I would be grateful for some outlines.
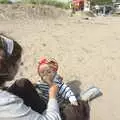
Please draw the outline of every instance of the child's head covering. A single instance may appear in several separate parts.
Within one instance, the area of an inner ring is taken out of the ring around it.
[[[58,64],[56,60],[52,58],[48,58],[48,59],[44,57],[41,57],[39,62],[38,69],[40,72],[43,67],[40,67],[47,64],[47,66],[48,64],[50,68],[51,67],[55,73],[56,71],[57,73],[58,68]]]

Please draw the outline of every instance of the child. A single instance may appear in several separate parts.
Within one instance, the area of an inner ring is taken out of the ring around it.
[[[58,62],[57,64],[56,60],[52,59],[41,58],[39,62],[38,69],[38,73],[41,78],[41,79],[44,83],[37,82],[35,86],[36,88],[36,89],[40,95],[40,96],[44,96],[45,100],[48,101],[48,96],[49,86],[51,86],[51,84],[56,83],[58,85],[59,89],[57,96],[58,102],[61,103],[65,100],[69,100],[70,103],[74,105],[78,105],[77,100],[74,94],[70,88],[70,87],[63,83],[62,78],[60,75],[59,76],[57,72],[58,68]]]

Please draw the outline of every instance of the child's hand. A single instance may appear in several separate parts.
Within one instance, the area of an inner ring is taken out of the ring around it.
[[[78,102],[76,101],[75,101],[70,104],[77,106],[78,106]]]
[[[56,84],[52,84],[50,87],[49,92],[49,98],[56,98],[57,90],[58,92],[58,86]]]

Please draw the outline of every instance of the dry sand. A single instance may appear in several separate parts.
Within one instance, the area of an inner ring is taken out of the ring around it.
[[[90,18],[89,20],[85,20],[78,16],[72,17],[68,17],[66,13],[60,9],[50,8],[45,12],[43,10],[42,14],[38,9],[39,12],[35,15],[33,9],[36,11],[34,7],[28,11],[28,7],[21,7],[18,11],[18,7],[13,10],[10,5],[9,8],[2,5],[0,8],[0,32],[3,32],[11,36],[15,39],[20,42],[23,47],[24,51],[22,59],[24,63],[20,68],[17,78],[24,77],[28,78],[33,81],[37,81],[39,78],[37,74],[37,64],[40,56],[47,56],[56,58],[59,64],[59,73],[64,77],[64,81],[67,82],[74,81],[74,86],[75,85],[81,89],[85,90],[88,86],[94,85],[100,88],[104,95],[94,100],[90,103],[91,107],[91,120],[120,120],[120,92],[119,94],[120,86],[120,26],[120,17],[102,17]]]

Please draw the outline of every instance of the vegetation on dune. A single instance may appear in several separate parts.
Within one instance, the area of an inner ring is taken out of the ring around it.
[[[40,4],[49,5],[57,7],[66,9],[70,8],[69,3],[66,3],[60,2],[56,0],[21,0],[21,2],[29,4]],[[89,0],[91,1],[91,5],[92,5],[99,4],[97,5],[102,4],[111,4],[112,2],[112,0]],[[0,0],[0,3],[5,4],[9,3],[9,0]]]
[[[0,0],[1,5],[2,4],[6,4],[10,2],[7,0]]]
[[[69,7],[69,3],[65,3],[54,0],[21,0],[21,3],[30,4],[41,4],[54,6],[60,8],[68,9]],[[9,0],[0,0],[1,5],[2,4],[6,4],[10,3]]]
[[[67,3],[60,2],[55,0],[23,0],[24,3],[36,4],[40,4],[49,5],[61,8],[68,9],[69,8],[69,4]]]

